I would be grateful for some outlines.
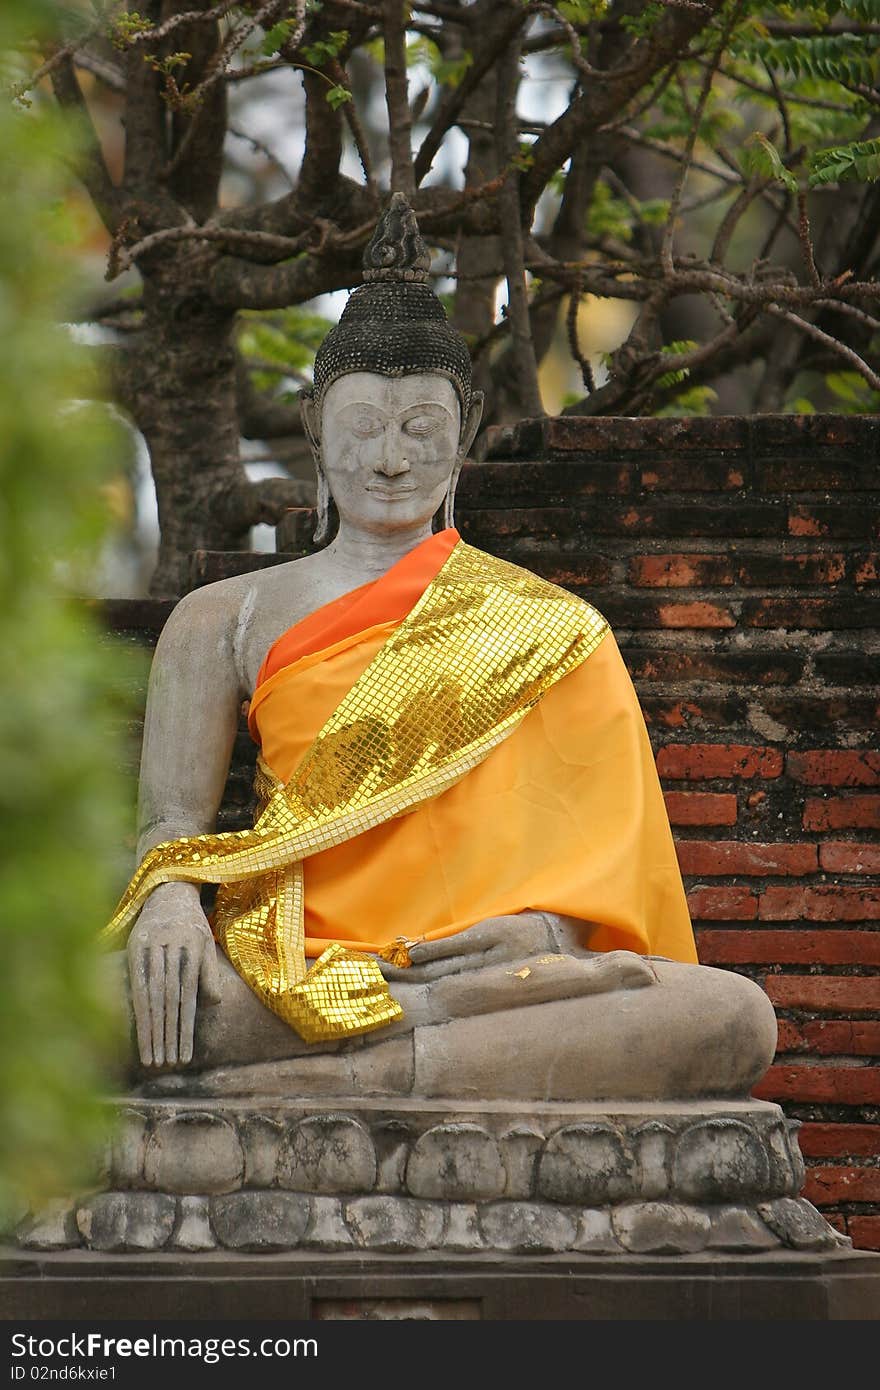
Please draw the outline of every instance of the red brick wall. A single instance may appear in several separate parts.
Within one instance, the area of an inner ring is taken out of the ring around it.
[[[878,524],[880,417],[759,417],[704,420],[556,419],[496,432],[487,461],[464,470],[456,515],[464,537],[586,596],[608,617],[634,680],[655,748],[703,962],[740,971],[761,983],[778,1009],[779,1056],[757,1093],[804,1123],[799,1136],[808,1167],[806,1194],[860,1247],[880,1249],[880,826]],[[220,823],[241,824],[248,798],[247,736],[242,734]],[[108,604],[112,623],[135,634],[161,626],[167,605]],[[273,561],[264,557],[201,554],[193,558],[195,583]],[[311,513],[292,513],[279,530],[279,551],[303,553],[313,526]]]
[[[746,973],[764,986],[779,1016],[779,1049],[775,1064],[756,1092],[804,1123],[799,1136],[808,1167],[806,1195],[861,1248],[880,1249],[880,826],[878,523],[880,418],[760,417],[710,420],[552,420],[498,433],[487,462],[461,486],[461,528],[466,537],[527,564],[589,598],[610,620],[638,691],[653,742],[703,962]]]

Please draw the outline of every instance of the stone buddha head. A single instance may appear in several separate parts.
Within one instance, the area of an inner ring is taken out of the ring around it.
[[[364,284],[353,292],[337,326],[332,329],[316,353],[313,388],[301,394],[303,423],[314,454],[318,480],[317,544],[329,540],[331,498],[340,516],[365,529],[385,534],[411,528],[438,516],[444,526],[452,526],[455,488],[463,460],[474,439],[482,413],[482,394],[472,391],[470,354],[462,336],[449,325],[443,306],[427,282],[430,257],[405,196],[395,192],[364,254]]]

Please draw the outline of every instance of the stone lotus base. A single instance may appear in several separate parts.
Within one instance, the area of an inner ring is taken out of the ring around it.
[[[436,1252],[438,1256],[532,1256],[758,1255],[786,1251],[841,1251],[850,1247],[799,1194],[805,1175],[793,1124],[776,1105],[752,1101],[661,1104],[629,1103],[604,1106],[354,1100],[315,1101],[135,1100],[123,1104],[117,1133],[96,1191],[27,1218],[15,1233],[20,1251],[84,1250],[115,1255],[152,1252],[314,1252],[335,1257]]]

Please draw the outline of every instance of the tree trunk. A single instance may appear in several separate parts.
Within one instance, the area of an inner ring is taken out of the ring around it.
[[[237,408],[236,356],[233,339],[235,315],[213,307],[195,283],[181,294],[181,277],[170,274],[170,265],[163,274],[145,281],[146,330],[129,374],[131,412],[148,445],[157,495],[161,536],[158,565],[150,587],[154,596],[179,596],[189,588],[189,557],[195,549],[246,549],[252,517],[240,500],[251,490],[239,454],[240,432]]]

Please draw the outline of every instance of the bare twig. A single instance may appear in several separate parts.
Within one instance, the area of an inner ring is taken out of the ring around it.
[[[165,179],[171,179],[186,156],[197,131],[200,115],[207,107],[205,97],[212,88],[226,78],[228,61],[241,47],[254,29],[272,21],[285,4],[285,0],[267,0],[255,13],[233,29],[221,45],[208,67],[207,74],[198,85],[185,95],[187,107],[192,110],[192,118],[182,139],[164,172]],[[295,47],[301,38],[305,27],[305,0],[297,0],[295,7],[297,27],[287,42]]]
[[[566,322],[569,345],[572,356],[580,368],[584,386],[588,393],[593,393],[596,388],[594,375],[588,358],[582,353],[579,342],[578,329],[578,317],[583,285],[582,277],[577,276],[570,292],[566,318]]]
[[[848,362],[868,383],[876,391],[880,391],[880,378],[854,350],[820,329],[814,324],[789,311],[785,310],[774,304],[768,304],[765,311],[784,320],[834,353]]]
[[[160,42],[166,37],[180,27],[197,23],[212,23],[226,16],[237,4],[239,0],[223,0],[223,3],[218,4],[208,10],[193,10],[174,14],[162,23],[131,34],[125,41],[127,47]]]
[[[367,139],[352,96],[350,101],[343,103],[342,110],[356,148],[364,175],[366,186],[372,198],[378,202],[379,196]],[[351,84],[345,68],[337,61],[332,65],[337,82],[351,93]]]
[[[683,158],[682,151],[674,145],[661,140],[646,136],[639,131],[629,127],[618,127],[615,132],[628,142],[651,151],[663,157],[680,163]],[[714,177],[729,185],[739,186],[741,178],[714,164],[691,158],[691,167]],[[602,126],[600,133],[611,127]]]
[[[807,196],[805,190],[800,189],[797,195],[798,217],[798,234],[806,269],[812,285],[817,288],[821,285],[821,280],[815,262],[807,206]]]
[[[433,160],[447,132],[456,122],[468,99],[531,15],[530,5],[514,8],[505,22],[497,31],[493,31],[481,47],[474,54],[473,61],[456,87],[447,90],[442,99],[433,122],[418,151],[414,166],[416,184],[420,183],[432,166]]]
[[[848,316],[860,322],[874,333],[880,331],[880,319],[873,316],[853,305],[840,300],[826,299],[817,299],[813,302],[815,307],[828,309]]]
[[[688,172],[704,111],[710,95],[714,76],[720,63],[732,30],[739,17],[742,7],[741,3],[732,8],[724,25],[712,59],[708,65],[702,82],[685,145],[680,172],[673,190],[667,221],[662,235],[658,258],[665,273],[673,271],[673,249],[676,220],[678,216]]]
[[[729,244],[737,225],[751,204],[772,181],[768,179],[751,177],[726,212],[717,230],[709,256],[710,262],[723,263]]]
[[[192,225],[162,229],[143,238],[129,248],[119,251],[112,259],[107,278],[111,279],[131,268],[137,260],[160,246],[176,242],[187,241],[217,242],[232,247],[238,246],[278,252],[286,259],[307,249],[317,233],[321,239],[319,246],[313,249],[320,251],[330,225],[316,218],[311,229],[296,238],[289,238],[263,232],[238,230],[209,225],[201,226]]]
[[[263,155],[273,167],[279,171],[291,189],[295,188],[295,182],[292,176],[281,161],[267,145],[247,132],[232,126],[228,126],[227,134],[250,145],[255,152]]]

